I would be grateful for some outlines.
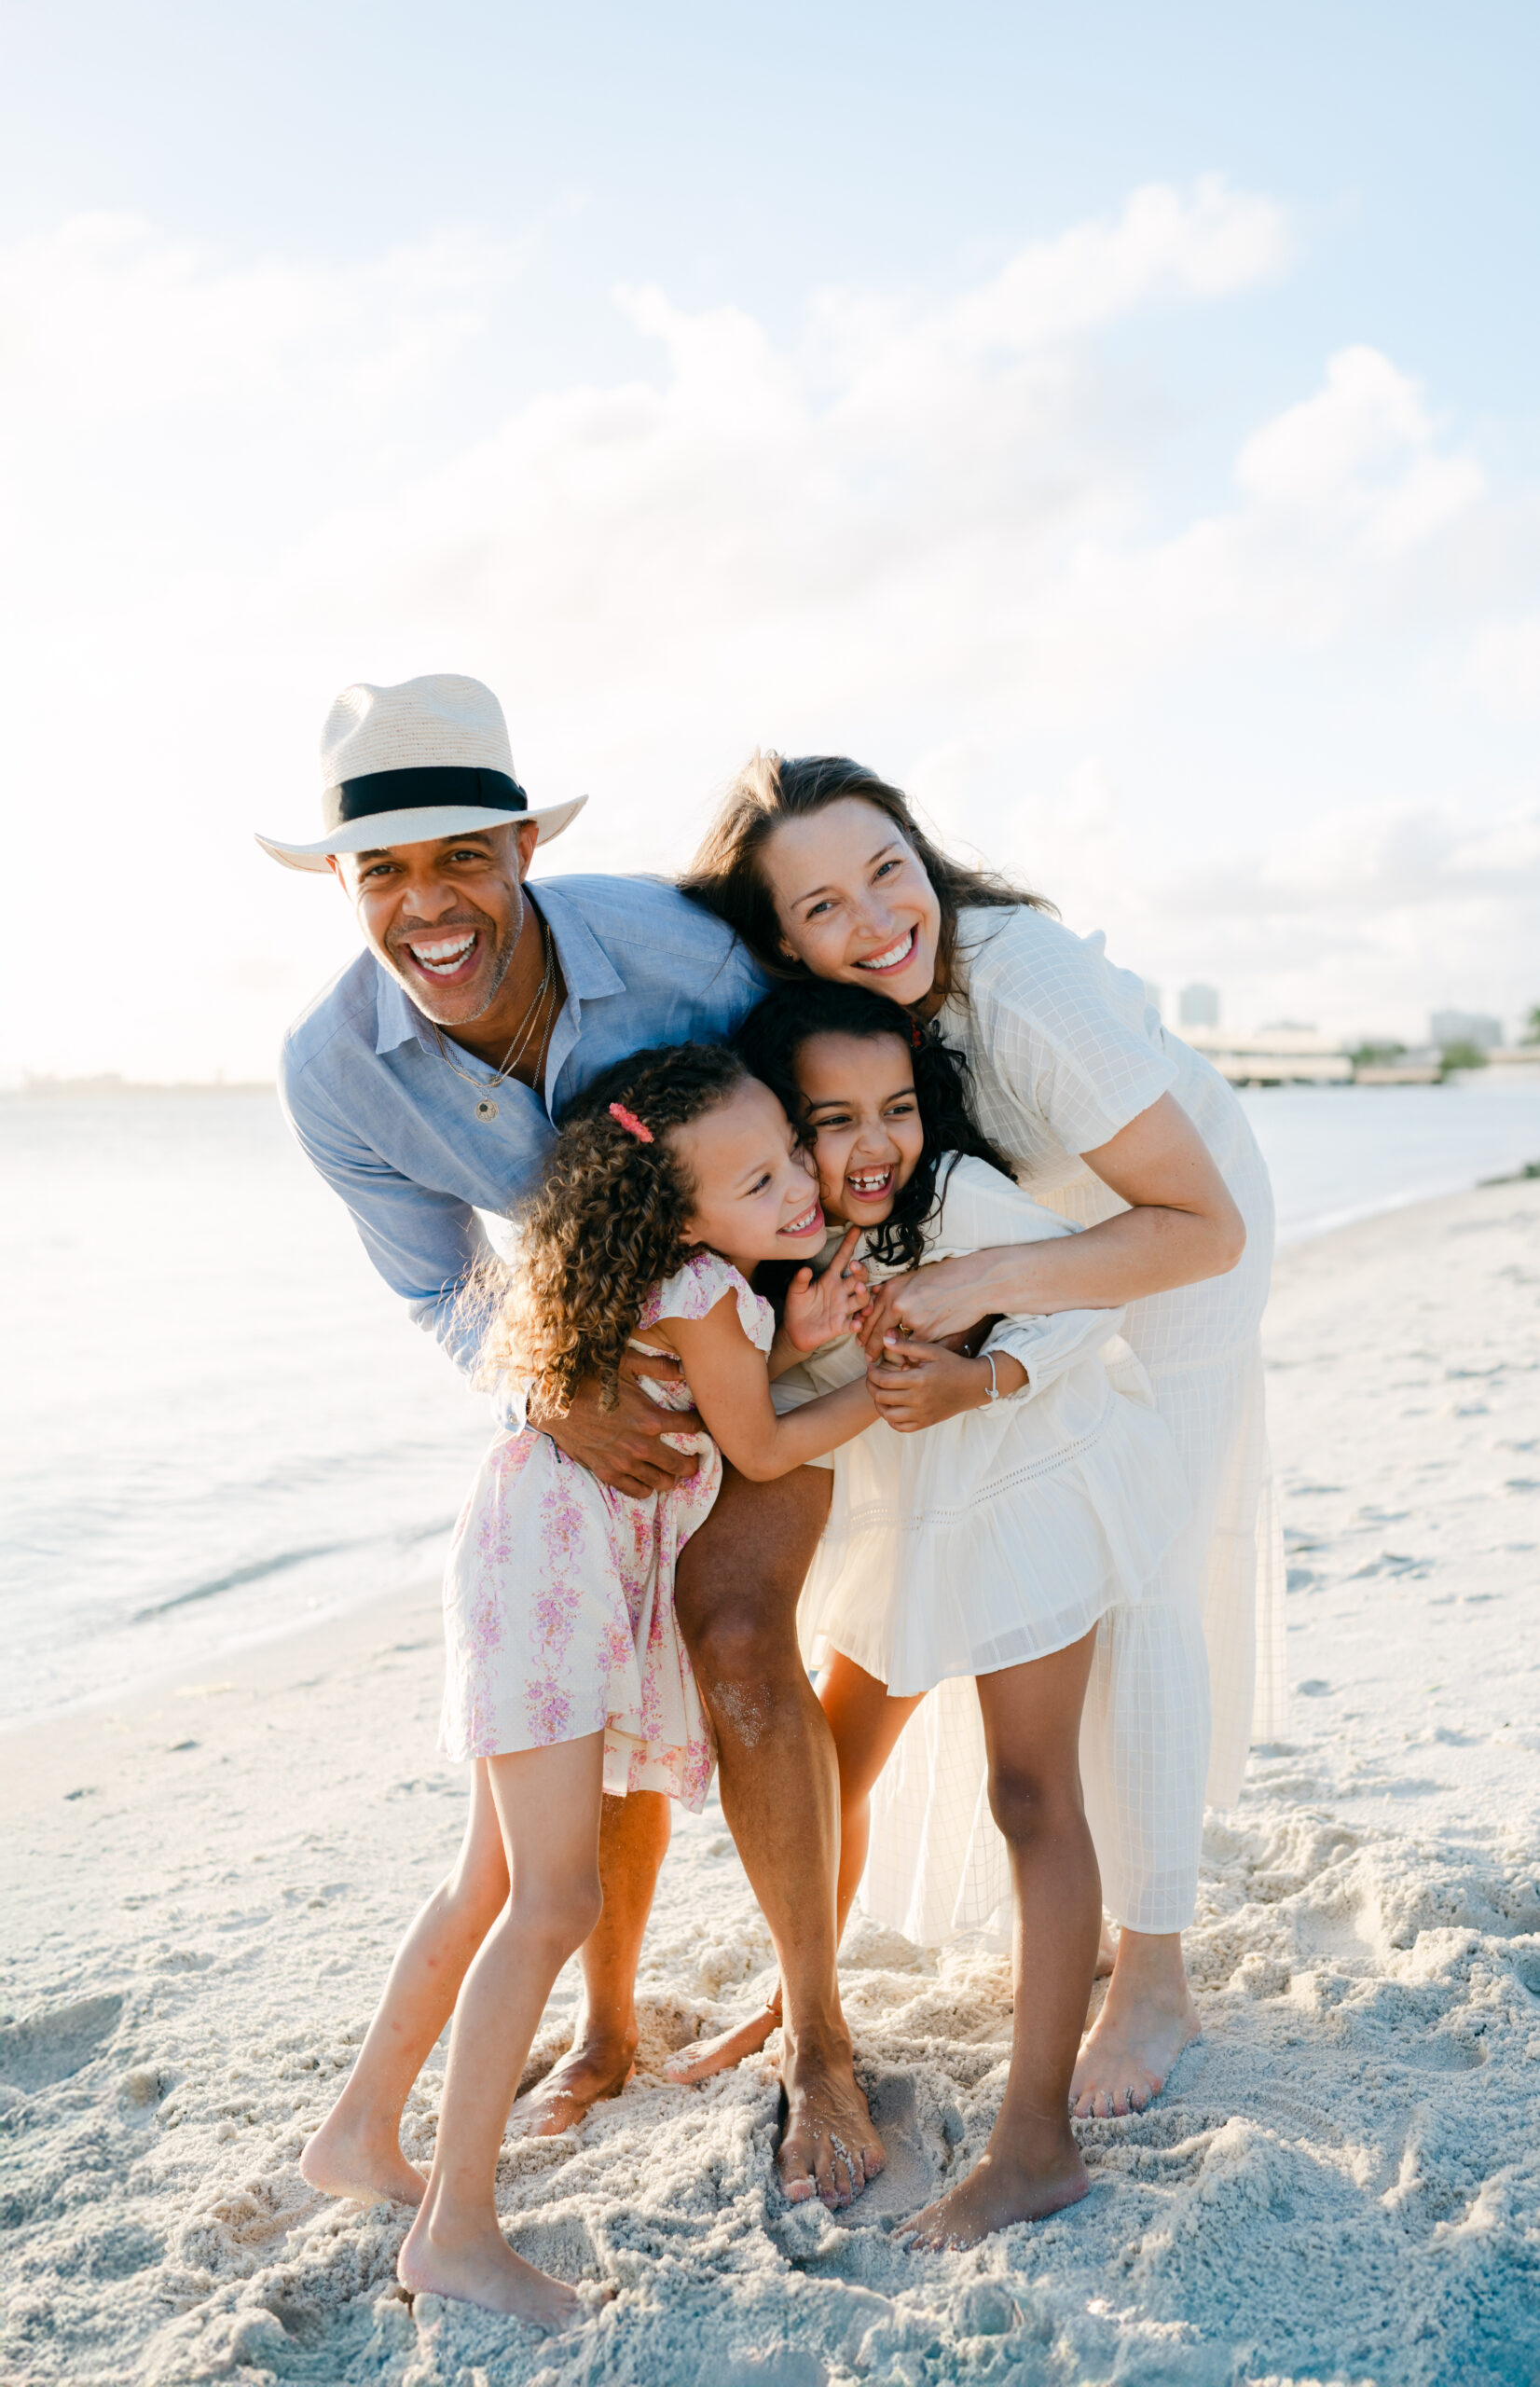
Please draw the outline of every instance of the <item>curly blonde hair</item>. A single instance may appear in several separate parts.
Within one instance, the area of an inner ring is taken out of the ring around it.
[[[482,1354],[482,1381],[512,1373],[529,1379],[533,1401],[546,1414],[565,1414],[582,1380],[598,1375],[602,1407],[616,1403],[619,1366],[649,1290],[682,1266],[696,1191],[672,1134],[718,1107],[749,1076],[742,1058],[722,1046],[690,1044],[636,1054],[599,1074],[566,1116],[540,1190],[516,1216],[520,1240],[516,1261],[480,1291],[494,1306]],[[646,1140],[614,1115],[613,1105],[648,1131]]]

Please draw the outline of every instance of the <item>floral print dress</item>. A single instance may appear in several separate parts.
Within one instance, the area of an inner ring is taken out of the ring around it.
[[[456,1529],[445,1577],[446,1676],[439,1746],[455,1760],[528,1750],[604,1732],[604,1789],[614,1796],[639,1789],[667,1791],[694,1812],[703,1807],[714,1764],[714,1740],[674,1613],[674,1577],[679,1552],[714,1505],[722,1478],[722,1457],[708,1436],[667,1435],[674,1447],[701,1454],[697,1473],[643,1499],[608,1488],[537,1430],[499,1433],[482,1462]],[[732,1294],[744,1332],[766,1355],[775,1331],[772,1310],[732,1265],[712,1252],[696,1252],[643,1304],[633,1346],[645,1349],[645,1329],[671,1317],[698,1320]],[[649,1396],[664,1407],[688,1407],[689,1392],[647,1381]]]

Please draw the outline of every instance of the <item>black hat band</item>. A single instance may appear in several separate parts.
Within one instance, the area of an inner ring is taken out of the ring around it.
[[[343,781],[326,790],[323,797],[323,826],[328,830],[375,815],[433,807],[473,807],[503,812],[524,812],[529,807],[525,792],[512,777],[498,770],[456,766],[422,766],[378,772]]]

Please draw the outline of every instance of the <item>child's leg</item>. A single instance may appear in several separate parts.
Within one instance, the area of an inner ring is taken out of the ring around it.
[[[1095,1640],[1094,1632],[1069,1649],[1036,1662],[978,1678],[989,1762],[991,1807],[1010,1850],[1015,1896],[1014,2010],[1011,2062],[1005,2098],[983,2156],[969,2175],[916,2218],[912,2244],[926,2249],[969,2245],[1011,2222],[1040,2218],[1085,2195],[1089,2183],[1070,2124],[1068,2095],[1094,1972],[1101,1925],[1100,1876],[1081,1801],[1078,1759],[1079,1722]]]
[[[569,2128],[599,2100],[620,2094],[631,2076],[639,2037],[634,2001],[637,1971],[655,1887],[671,1832],[671,1800],[660,1791],[634,1791],[624,1797],[605,1797],[599,1847],[604,1911],[581,1953],[584,1995],[571,2049],[515,2108],[515,2128],[525,2136],[556,2135]]]
[[[306,2146],[299,2166],[308,2184],[324,2193],[370,2201],[384,2197],[416,2204],[423,2194],[423,2178],[400,2151],[399,2128],[407,2094],[449,2017],[468,1965],[508,1897],[508,1878],[502,1837],[484,1759],[475,1765],[465,1837],[454,1869],[419,1911],[395,1956],[383,1995],[350,2077],[329,2117]]]
[[[423,2200],[398,2258],[398,2276],[406,2289],[461,2298],[551,2329],[564,2326],[577,2311],[577,2295],[515,2255],[501,2233],[495,2205],[496,2169],[506,2123],[527,2055],[557,1974],[596,1926],[601,1905],[598,1848],[602,1790],[602,1732],[579,1740],[486,1760],[508,1862],[512,1894],[466,1973],[455,2009],[434,2159]]]
[[[885,1685],[841,1654],[833,1656],[818,1692],[832,1732],[839,1771],[840,1849],[837,1881],[837,1932],[842,1934],[865,1866],[870,1834],[870,1801],[873,1788],[919,1698],[890,1699]],[[664,2069],[669,2080],[692,2086],[759,2051],[781,2021],[779,1985],[769,2001],[746,2021],[715,2037],[687,2047],[669,2059]]]

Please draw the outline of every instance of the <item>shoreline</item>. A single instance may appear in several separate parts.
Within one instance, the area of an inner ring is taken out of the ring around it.
[[[190,1652],[135,1673],[111,1690],[90,1691],[53,1704],[35,1715],[0,1716],[0,1787],[6,1781],[7,1750],[13,1743],[77,1719],[112,1712],[125,1701],[138,1704],[168,1695],[197,1674],[241,1672],[247,1662],[265,1649],[368,1618],[376,1608],[376,1594],[361,1594],[323,1603],[319,1614],[245,1633],[198,1655]],[[1277,1253],[1292,1252],[1382,1220],[1394,1219],[1493,1186],[1526,1183],[1538,1165],[1506,1175],[1379,1199],[1278,1230]],[[424,1572],[419,1586],[395,1587],[383,1595],[384,1606],[430,1600],[436,1617],[439,1578],[436,1570]]]
[[[773,1956],[718,1803],[678,1822],[641,1962],[639,2073],[626,2092],[560,2140],[506,2145],[499,2203],[519,2251],[570,2278],[604,2278],[620,2292],[598,2321],[559,2343],[392,2285],[402,2215],[313,2197],[295,2160],[352,2058],[401,1928],[453,1855],[466,1790],[434,1749],[440,1671],[436,1592],[406,1593],[275,1640],[156,1691],[0,1740],[0,1787],[7,1801],[0,2122],[7,2133],[0,2366],[16,2387],[569,2387],[647,2378],[688,2387],[888,2387],[978,2375],[1025,2387],[1187,2380],[1226,2387],[1499,2387],[1540,2370],[1533,2249],[1540,2228],[1540,1701],[1533,1620],[1540,1602],[1540,1180],[1519,1179],[1344,1228],[1283,1253],[1267,1332],[1272,1439],[1289,1541],[1289,1738],[1256,1750],[1239,1806],[1210,1817],[1189,1965],[1205,2032],[1147,2115],[1079,2126],[1093,2192],[1069,2212],[961,2256],[909,2256],[889,2226],[978,2154],[999,2103],[1011,2025],[1007,1962],[969,1942],[926,1952],[857,1917],[841,1950],[845,2004],[892,2159],[889,2175],[842,2220],[781,2203],[772,2175],[777,2084],[764,2060],[691,2093],[663,2081],[663,2055],[752,2004]],[[442,2072],[435,2055],[407,2108],[407,2153],[430,2152]],[[568,1966],[537,2039],[531,2075],[565,2044],[578,1993]]]

